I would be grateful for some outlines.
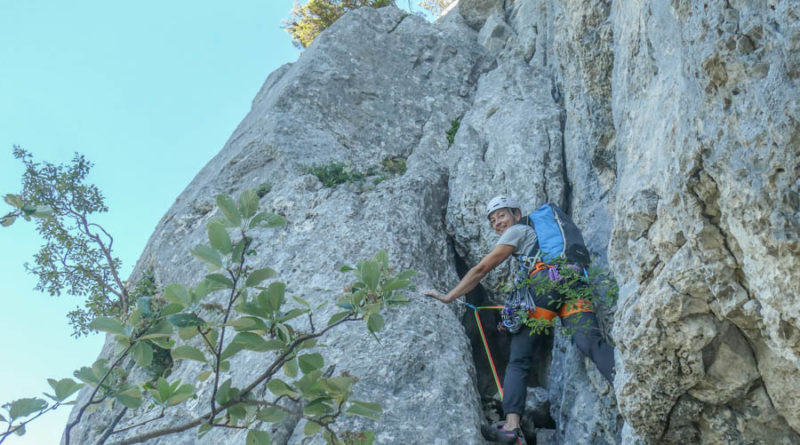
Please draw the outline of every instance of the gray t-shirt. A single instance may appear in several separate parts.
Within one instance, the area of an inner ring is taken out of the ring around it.
[[[510,245],[515,248],[513,255],[524,255],[526,256],[530,254],[535,255],[537,252],[530,252],[536,243],[537,239],[535,230],[530,226],[523,224],[515,224],[507,229],[500,237],[496,244]]]

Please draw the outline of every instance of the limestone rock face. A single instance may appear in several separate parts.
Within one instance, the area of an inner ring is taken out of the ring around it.
[[[622,413],[637,432],[655,443],[797,443],[800,424],[798,373],[798,301],[790,296],[798,294],[798,185],[800,139],[797,72],[798,3],[774,2],[757,6],[746,2],[614,2],[612,16],[615,40],[612,104],[616,134],[617,172],[615,222],[608,255],[622,287],[614,331],[621,355],[617,394]]]
[[[796,1],[576,0],[465,0],[434,24],[394,8],[355,10],[335,23],[296,61],[270,74],[249,112],[220,153],[207,164],[163,218],[149,242],[133,276],[152,266],[160,285],[198,282],[205,269],[187,250],[204,241],[215,195],[271,184],[261,207],[286,216],[288,226],[261,234],[258,264],[278,270],[290,293],[316,302],[334,301],[348,281],[337,269],[386,249],[395,267],[417,269],[416,286],[448,290],[497,242],[483,211],[488,198],[501,193],[517,196],[527,212],[548,201],[562,206],[576,220],[597,263],[613,271],[621,290],[618,302],[596,308],[605,335],[616,347],[617,375],[613,389],[559,327],[537,358],[524,425],[531,443],[620,444],[800,444],[800,263],[800,5]],[[410,292],[411,304],[389,314],[379,344],[356,325],[331,332],[324,354],[327,362],[360,377],[354,398],[381,402],[385,414],[377,423],[345,418],[343,428],[375,430],[377,444],[484,444],[478,428],[485,418],[496,419],[499,401],[471,311],[460,305],[447,306]],[[362,172],[389,159],[406,159],[407,172],[382,182],[325,187],[306,167],[340,162]],[[510,269],[503,264],[465,298],[472,303],[502,303],[504,296],[497,288]],[[97,409],[73,433],[80,443],[93,443],[120,410]],[[244,433],[212,431],[199,442],[191,431],[147,443],[243,443]],[[273,430],[273,444],[302,444],[302,420],[288,419]],[[496,315],[487,313],[482,320],[501,372],[507,359],[507,339],[491,331]],[[268,359],[253,353],[234,365],[233,384],[249,380]],[[147,430],[199,415],[204,408],[191,402]],[[181,361],[170,378],[195,379],[199,368]],[[154,416],[152,412],[125,413],[125,424]],[[445,135],[459,125],[451,145]]]

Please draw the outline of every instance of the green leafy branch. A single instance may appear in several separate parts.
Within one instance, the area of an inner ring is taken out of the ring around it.
[[[270,433],[254,428],[259,423],[277,422],[289,415],[305,420],[304,432],[308,435],[321,433],[328,444],[370,444],[375,436],[370,432],[337,432],[333,425],[341,415],[351,415],[377,419],[383,412],[379,404],[349,399],[357,378],[346,373],[333,376],[333,367],[326,367],[317,339],[343,323],[364,321],[369,332],[376,336],[384,325],[381,309],[407,302],[401,291],[409,286],[412,270],[393,275],[386,252],[342,270],[354,272],[356,279],[337,303],[344,310],[333,315],[322,329],[315,328],[313,313],[325,305],[314,307],[301,297],[293,297],[294,307],[286,309],[286,285],[274,279],[278,274],[270,268],[255,268],[248,263],[257,253],[258,243],[252,231],[285,225],[283,217],[263,212],[258,213],[258,192],[245,190],[237,200],[225,195],[217,196],[217,203],[222,215],[207,223],[208,243],[196,246],[191,253],[208,266],[208,273],[196,286],[188,288],[180,284],[167,285],[157,296],[151,281],[137,285],[135,306],[126,317],[97,316],[88,327],[111,334],[119,351],[113,361],[103,358],[75,373],[81,384],[66,378],[56,392],[57,397],[68,396],[84,385],[92,389],[65,430],[65,444],[70,445],[73,428],[80,423],[89,407],[102,403],[122,407],[111,423],[105,426],[98,443],[102,444],[123,433],[135,435],[115,441],[119,444],[135,443],[195,428],[200,436],[215,428],[248,429],[247,444],[270,444]],[[168,351],[171,361],[190,360],[204,364],[196,380],[205,381],[213,376],[210,394],[200,394],[193,385],[161,375],[143,382],[131,382],[132,369],[150,367],[158,350]],[[242,388],[233,386],[231,379],[222,377],[232,370],[235,356],[245,351],[271,355],[271,362],[261,374]],[[207,411],[194,419],[138,435],[136,429],[166,416],[172,408],[188,400],[206,397]],[[0,442],[25,426],[19,419],[34,412],[57,408],[57,404],[50,407],[24,399],[13,403],[14,416],[0,420],[9,424],[9,431],[0,435]],[[141,418],[152,408],[158,412],[146,420],[126,425],[119,425],[126,414]],[[269,391],[272,399],[258,399],[254,390],[262,385]],[[310,330],[299,330],[293,320],[306,316]],[[222,305],[210,301],[211,294],[222,295]],[[282,404],[284,400],[292,402],[290,407]]]
[[[14,146],[13,155],[22,162],[25,168],[22,179],[22,191],[18,194],[5,194],[5,202],[14,209],[0,219],[0,225],[7,228],[21,217],[28,221],[35,217],[37,230],[45,242],[34,258],[34,265],[25,264],[26,269],[38,277],[36,289],[58,297],[63,291],[74,296],[86,296],[85,309],[77,309],[69,314],[75,336],[86,335],[90,330],[88,325],[97,316],[119,316],[127,313],[131,304],[128,289],[119,272],[121,264],[118,258],[113,255],[113,237],[100,225],[90,220],[94,214],[108,211],[102,194],[95,185],[85,183],[92,164],[77,152],[69,164],[58,165],[35,162],[31,154],[19,147]]]

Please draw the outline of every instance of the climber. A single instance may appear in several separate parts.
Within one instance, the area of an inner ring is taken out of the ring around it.
[[[505,196],[497,196],[488,203],[486,213],[492,228],[500,237],[493,250],[475,266],[471,268],[455,287],[445,294],[433,289],[422,290],[421,293],[447,303],[451,302],[475,288],[484,276],[512,255],[524,266],[538,242],[536,232],[530,225],[520,223],[522,216],[520,206],[515,199]],[[533,364],[533,355],[538,344],[545,336],[532,334],[530,328],[517,320],[506,319],[499,328],[505,328],[511,335],[510,355],[505,374],[503,404],[505,423],[497,427],[482,426],[481,430],[486,439],[506,444],[520,443],[524,445],[525,441],[520,426],[520,421],[525,405],[528,376]],[[524,289],[533,301],[535,308],[533,318],[543,317],[552,320],[560,310],[563,326],[570,328],[576,345],[580,351],[591,359],[608,382],[613,386],[614,366],[614,350],[603,339],[594,313],[589,306],[567,309],[563,295],[536,295],[536,292]],[[526,274],[520,278],[535,277],[541,274],[548,274],[549,268],[546,264],[539,262],[528,267],[522,266],[520,273]],[[508,307],[511,303],[507,299],[505,313],[511,313]],[[508,299],[519,293],[512,292]]]

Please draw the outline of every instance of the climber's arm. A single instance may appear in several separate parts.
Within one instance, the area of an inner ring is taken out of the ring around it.
[[[445,295],[433,289],[427,290],[422,290],[422,294],[435,298],[443,302],[448,303],[467,293],[476,287],[483,278],[488,273],[508,258],[516,248],[511,245],[499,244],[475,266],[471,268],[456,286]]]

